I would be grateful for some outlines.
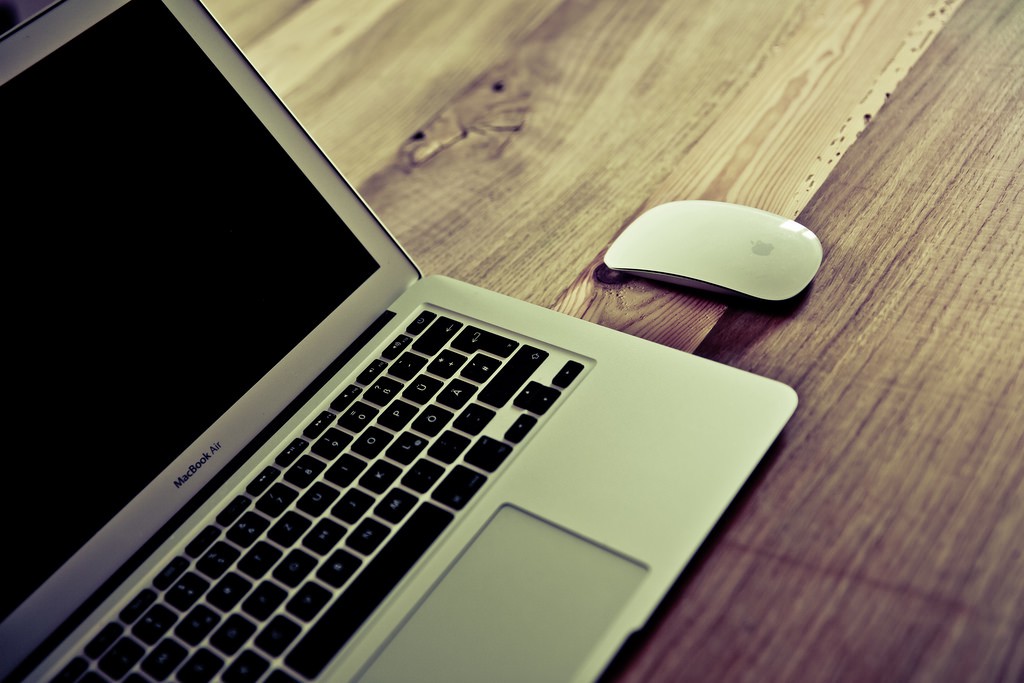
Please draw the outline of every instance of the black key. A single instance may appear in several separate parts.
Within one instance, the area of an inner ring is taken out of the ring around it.
[[[402,393],[402,396],[417,404],[422,405],[428,402],[442,387],[442,382],[434,378],[423,375],[419,375],[414,381],[410,382]]]
[[[325,459],[330,460],[334,458],[351,442],[353,437],[348,433],[333,427],[327,430],[321,438],[316,441],[310,449],[312,453]]]
[[[437,438],[428,450],[428,454],[432,457],[444,463],[450,463],[454,462],[470,443],[470,439],[467,437],[452,431],[446,431]]]
[[[515,443],[519,443],[527,434],[538,421],[536,417],[528,414],[522,414],[517,419],[509,428],[504,435],[505,440]]]
[[[268,516],[275,517],[281,514],[298,496],[298,491],[291,487],[281,483],[276,483],[256,502],[256,508]]]
[[[552,382],[555,386],[563,389],[569,386],[585,367],[579,362],[570,360],[566,362],[563,367],[553,379]]]
[[[495,411],[478,404],[472,404],[463,411],[453,424],[453,427],[468,434],[475,436],[481,433],[484,428],[496,415]]]
[[[387,457],[402,464],[409,464],[423,449],[427,443],[426,439],[410,433],[402,433],[387,451]]]
[[[212,680],[224,663],[222,659],[208,650],[202,649],[194,654],[181,668],[177,673],[177,679],[182,683],[206,683]]]
[[[204,605],[198,605],[182,619],[175,628],[175,635],[190,645],[198,645],[213,629],[220,620],[220,616]]]
[[[303,585],[286,606],[287,611],[304,621],[309,621],[325,606],[331,597],[332,593],[314,582],[310,582]]]
[[[151,645],[157,642],[177,620],[177,616],[172,610],[161,604],[155,604],[132,628],[132,634],[144,642]]]
[[[321,482],[315,482],[296,504],[298,509],[314,517],[318,517],[324,513],[334,502],[340,494],[338,490]]]
[[[463,324],[441,315],[413,344],[413,349],[428,356],[433,356],[455,335]]]
[[[424,311],[406,327],[406,332],[409,334],[415,336],[420,334],[437,316],[433,313],[428,311]]]
[[[284,476],[285,480],[301,488],[305,488],[325,469],[326,464],[319,460],[310,456],[301,456],[299,460],[288,469]]]
[[[437,403],[456,410],[460,409],[466,405],[476,391],[476,387],[469,383],[459,379],[455,379],[450,382],[444,388],[437,396]]]
[[[259,579],[279,560],[284,553],[281,549],[263,541],[259,541],[246,555],[239,564],[239,569],[245,572],[254,579]]]
[[[438,486],[431,497],[435,500],[458,510],[463,508],[474,494],[480,489],[487,480],[486,476],[458,464],[452,471]]]
[[[325,474],[325,479],[343,488],[349,486],[355,479],[367,466],[366,462],[356,457],[349,454],[344,454]]]
[[[505,358],[509,356],[518,346],[517,342],[499,335],[469,325],[452,343],[452,347],[468,353],[483,351]]]
[[[335,547],[345,534],[345,528],[329,519],[321,519],[306,536],[301,543],[306,547],[321,555],[325,554]]]
[[[275,459],[275,463],[281,467],[288,467],[298,457],[310,443],[301,438],[295,438]]]
[[[140,666],[144,672],[156,680],[165,680],[185,658],[188,652],[185,648],[173,640],[168,639],[160,642],[156,647],[142,662]]]
[[[197,557],[203,553],[213,542],[220,535],[220,529],[215,526],[211,525],[206,527],[200,532],[196,536],[185,548],[185,554],[193,558]]]
[[[239,520],[226,534],[227,538],[241,547],[247,547],[253,543],[266,529],[270,523],[268,519],[254,512],[250,511],[243,514]]]
[[[252,622],[237,614],[232,614],[210,638],[210,643],[226,655],[234,655],[256,630],[256,626]]]
[[[501,369],[480,393],[477,399],[495,407],[503,407],[544,361],[548,356],[547,352],[527,345],[522,347]]]
[[[175,557],[154,580],[154,586],[159,589],[163,590],[170,586],[185,570],[189,565],[188,560],[182,557]]]
[[[234,523],[238,518],[248,507],[251,503],[251,499],[243,495],[238,495],[220,512],[216,518],[217,523],[222,526],[227,527]]]
[[[96,659],[101,655],[119,638],[123,635],[124,627],[118,623],[113,622],[106,625],[84,648],[84,653],[88,658]]]
[[[344,550],[339,549],[334,552],[327,561],[317,570],[316,577],[336,588],[342,586],[355,572],[362,563],[361,559]]]
[[[270,582],[262,582],[246,599],[241,606],[243,610],[258,620],[262,621],[269,617],[285,598],[287,594],[285,590]]]
[[[369,458],[377,456],[387,445],[393,438],[392,434],[372,425],[360,436],[352,446],[351,450],[359,455]]]
[[[445,379],[451,378],[466,361],[467,357],[465,355],[451,351],[441,351],[427,367],[427,372],[441,377]]]
[[[407,352],[398,358],[389,368],[388,373],[401,379],[406,380],[412,379],[427,364],[427,359],[414,353]]]
[[[435,405],[431,405],[426,407],[417,419],[411,424],[413,429],[427,436],[436,436],[450,420],[454,417],[453,413]]]
[[[280,558],[283,554],[282,550],[262,540],[254,545],[239,562],[238,569],[254,579],[260,579]]]
[[[359,484],[363,487],[375,493],[383,493],[397,478],[401,472],[400,468],[387,462],[379,461],[372,466],[367,473],[360,478]]]
[[[477,354],[463,370],[461,376],[478,383],[484,383],[490,379],[497,371],[501,367],[501,362],[483,354]]]
[[[511,452],[512,447],[500,441],[485,436],[480,439],[470,450],[465,457],[465,461],[486,471],[492,472],[498,468]]]
[[[273,657],[280,656],[300,632],[300,627],[293,621],[281,615],[276,615],[267,625],[255,639],[254,644],[262,650]]]
[[[210,586],[210,582],[196,574],[188,572],[164,595],[167,603],[181,611],[188,610]]]
[[[69,662],[57,675],[51,683],[72,683],[77,680],[87,670],[89,665],[87,660],[80,657],[76,657]]]
[[[372,519],[364,519],[354,531],[349,536],[346,542],[347,546],[365,555],[372,553],[383,541],[390,531],[388,527]]]
[[[120,612],[119,617],[124,623],[129,624],[133,622],[151,605],[155,602],[157,596],[156,592],[148,589],[144,589]]]
[[[412,341],[412,337],[404,334],[399,336],[386,348],[381,353],[382,357],[388,360],[394,360]]]
[[[287,547],[292,545],[311,527],[311,522],[308,518],[293,511],[288,511],[281,518],[268,532],[268,538],[278,544]]]
[[[418,500],[418,498],[399,488],[395,488],[388,493],[375,508],[374,513],[379,517],[391,523],[398,523],[409,513]]]
[[[256,497],[260,496],[280,474],[281,470],[272,466],[268,466],[248,485],[246,490],[251,496]]]
[[[220,578],[241,554],[239,550],[230,544],[223,542],[217,542],[196,564],[196,568],[201,572],[212,579],[216,579]]]
[[[378,413],[378,409],[360,401],[351,408],[340,417],[339,424],[347,430],[357,433],[371,423]]]
[[[327,427],[331,425],[337,416],[333,413],[329,411],[322,411],[303,431],[304,436],[311,440],[320,436]]]
[[[401,484],[417,492],[424,493],[429,490],[444,473],[444,468],[436,464],[423,459],[420,459],[412,466],[407,474],[403,478]]]
[[[269,661],[248,649],[232,660],[228,668],[222,676],[223,683],[255,683],[269,667]]]
[[[209,592],[206,599],[213,606],[223,611],[230,611],[252,586],[251,582],[238,574],[231,572],[224,576]]]
[[[142,646],[130,638],[126,637],[116,642],[112,648],[104,655],[98,664],[100,671],[114,679],[118,679],[124,676],[144,654],[144,650]]]
[[[419,407],[413,405],[401,400],[395,400],[387,409],[383,411],[378,419],[378,424],[395,431],[399,431],[405,427],[418,411]]]
[[[387,367],[388,363],[383,360],[379,359],[374,361],[362,371],[355,381],[359,384],[366,385],[371,384],[374,380],[384,372]]]
[[[335,412],[340,414],[345,411],[360,394],[362,389],[355,385],[350,385],[345,389],[330,403],[330,408]]]
[[[426,502],[418,508],[393,538],[336,602],[331,605],[319,620],[306,634],[286,657],[286,663],[302,675],[311,678],[317,675],[372,613],[453,519],[453,514]]]
[[[543,415],[553,404],[561,394],[560,390],[531,381],[526,386],[515,399],[513,404],[518,407],[539,415]]]
[[[401,392],[402,383],[388,377],[380,377],[367,391],[364,395],[364,399],[370,403],[380,406],[385,406]]]
[[[293,550],[275,567],[272,576],[291,588],[297,586],[304,580],[306,576],[317,565],[317,560],[312,556],[301,550]]]
[[[339,503],[332,509],[331,514],[345,522],[352,523],[357,522],[373,503],[374,499],[370,495],[355,489],[346,492]]]

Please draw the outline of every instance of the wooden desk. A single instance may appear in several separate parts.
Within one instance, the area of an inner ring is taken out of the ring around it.
[[[440,272],[790,383],[802,402],[779,442],[651,623],[607,673],[611,681],[1021,681],[1024,677],[1024,3],[1019,0],[734,0],[722,2],[628,0],[380,0],[209,0],[213,10],[426,272]],[[788,307],[759,309],[619,276],[600,267],[602,250],[633,217],[653,204],[681,198],[725,199],[796,217],[819,235],[826,253],[810,295]]]

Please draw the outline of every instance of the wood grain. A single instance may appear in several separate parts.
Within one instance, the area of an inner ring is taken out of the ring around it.
[[[660,184],[678,163],[682,153],[737,94],[766,49],[788,26],[800,5],[791,1],[771,4],[739,2],[716,8],[693,2],[567,3],[557,4],[536,29],[499,62],[489,65],[454,101],[410,133],[422,131],[421,148],[436,147],[436,138],[458,141],[414,164],[409,145],[402,146],[397,162],[369,179],[360,189],[429,273],[440,271],[548,306],[643,201],[653,185]],[[752,13],[758,20],[742,22],[747,32],[734,38],[730,50],[711,50],[711,45]],[[511,112],[521,113],[521,121],[507,125]]]
[[[707,3],[693,1],[454,3],[393,0],[365,7],[358,3],[210,0],[215,13],[427,273],[441,272],[683,348],[692,348],[723,308],[637,282],[598,298],[604,290],[588,276],[565,292],[567,282],[598,265],[603,248],[642,208],[671,199],[693,197],[730,199],[793,215],[906,70],[957,5],[957,0],[915,0],[898,3],[853,0]],[[694,326],[674,325],[683,301],[691,308],[684,315]],[[655,322],[652,328],[633,324],[639,318]]]
[[[392,164],[401,145],[436,112],[445,106],[491,65],[501,62],[553,8],[551,0],[524,0],[517,2],[478,3],[471,0],[390,0],[372,3],[339,0],[242,2],[238,0],[210,0],[211,10],[240,45],[275,90],[281,95],[351,182],[359,187],[367,177]]]
[[[800,217],[815,224],[830,248],[820,277],[796,316],[780,317],[733,307],[698,348],[698,354],[790,382],[801,396],[801,407],[760,477],[637,656],[623,667],[622,680],[1024,681],[1024,674],[1024,346],[1024,97],[1024,6],[1017,2],[969,2],[957,12],[863,136],[847,153]]]

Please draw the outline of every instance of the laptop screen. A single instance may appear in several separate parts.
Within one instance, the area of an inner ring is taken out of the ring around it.
[[[2,519],[20,521],[5,525],[9,574],[0,606],[1,619],[202,432],[219,415],[379,267],[163,5],[153,0],[134,0],[0,88],[0,144],[5,171],[0,190],[0,221],[7,239],[6,340],[11,352],[6,381],[15,429],[5,485],[21,495],[0,495]]]

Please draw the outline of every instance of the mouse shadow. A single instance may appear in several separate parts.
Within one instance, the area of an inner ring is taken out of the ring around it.
[[[746,365],[745,355],[757,346],[759,342],[796,318],[809,301],[813,292],[813,282],[792,298],[776,302],[746,299],[724,295],[714,298],[727,308],[694,351],[696,355],[730,365]]]
[[[640,284],[654,295],[662,294],[669,296],[709,302],[722,307],[724,311],[692,352],[697,355],[729,364],[738,360],[762,338],[795,318],[808,303],[814,290],[815,281],[811,281],[801,292],[787,299],[776,301],[759,299],[736,293],[716,292],[662,281],[615,270],[601,264],[592,270],[593,280],[603,288],[613,290],[635,283]]]
[[[806,303],[809,298],[814,285],[813,280],[802,291],[790,298],[776,301],[759,299],[742,295],[723,294],[707,291],[693,290],[694,292],[726,307],[731,311],[744,311],[762,314],[773,317],[789,317],[798,312]],[[676,288],[683,291],[683,286]]]
[[[644,283],[651,287],[656,287],[668,292],[709,300],[730,310],[740,310],[754,312],[775,317],[791,316],[802,308],[809,297],[814,286],[813,280],[799,293],[790,298],[776,301],[757,298],[738,293],[718,292],[680,285],[612,269],[601,262],[593,271],[592,276],[601,285],[614,287],[634,283]]]

